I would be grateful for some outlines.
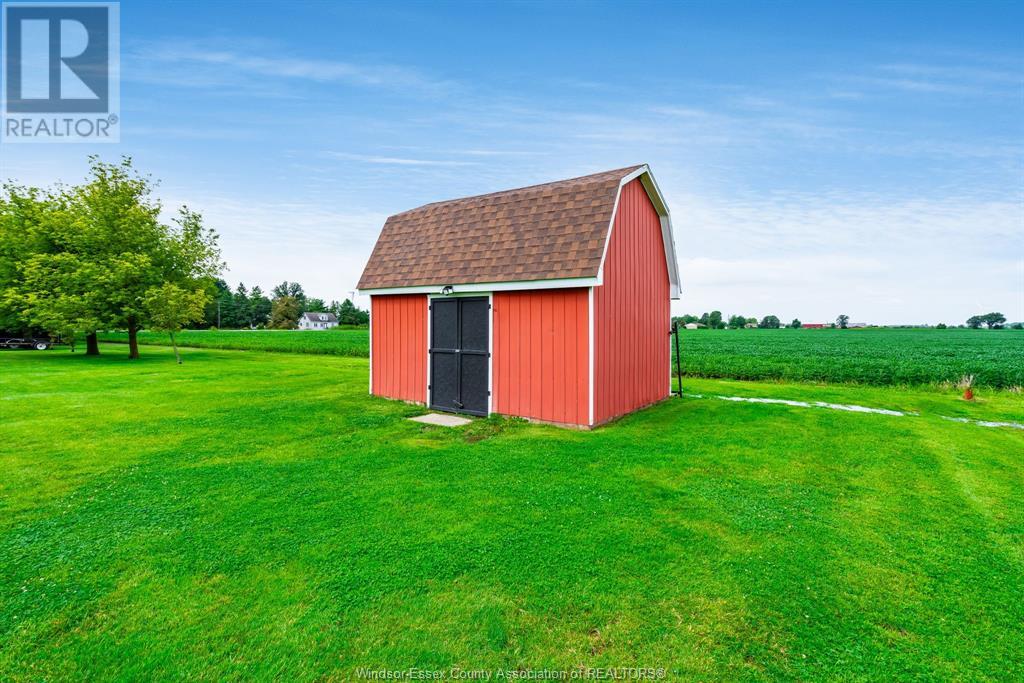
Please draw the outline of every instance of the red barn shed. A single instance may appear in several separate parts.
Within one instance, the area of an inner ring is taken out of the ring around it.
[[[648,167],[643,165],[540,185],[430,204],[388,218],[357,286],[360,292],[371,296],[370,393],[380,396],[427,404],[431,408],[477,415],[500,414],[588,428],[656,402],[670,394],[670,300],[679,297],[679,280],[668,207]]]

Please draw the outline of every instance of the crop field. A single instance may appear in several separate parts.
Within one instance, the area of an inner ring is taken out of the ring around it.
[[[779,379],[783,380],[886,385],[907,385],[956,382],[966,375],[973,375],[977,384],[990,387],[1005,388],[1024,386],[1024,332],[1012,330],[973,330],[961,329],[767,330],[688,330],[679,335],[684,374],[692,376],[752,380]]]
[[[422,407],[367,396],[366,359],[186,348],[181,366],[166,347],[147,347],[139,361],[127,361],[123,347],[106,344],[99,358],[58,351],[0,353],[0,680],[353,680],[361,667],[434,671],[638,666],[664,668],[667,680],[1020,680],[1024,677],[1023,638],[1024,431],[951,421],[947,418],[1023,421],[1021,396],[1000,391],[970,403],[939,387],[913,388],[745,382],[690,378],[686,389],[704,397],[675,398],[588,433],[492,417],[455,430],[408,422]],[[912,417],[718,400],[718,395],[851,403],[916,411]]]
[[[337,355],[352,357],[369,357],[369,331],[365,328],[336,328],[331,330],[184,330],[177,335],[178,346],[232,350],[246,350]],[[141,345],[170,345],[169,336],[165,333],[143,331],[137,336]],[[123,332],[107,332],[100,335],[101,341],[127,342],[127,334]]]
[[[956,383],[965,375],[974,375],[977,385],[998,388],[1024,387],[1024,332],[1013,331],[908,329],[826,330],[759,330],[684,331],[680,337],[684,375],[700,377],[754,380],[780,380],[893,385]],[[291,352],[368,357],[369,332],[364,328],[321,331],[186,331],[179,334],[179,345],[206,348]],[[141,332],[140,344],[168,345],[167,334]],[[100,335],[105,341],[126,341],[126,334],[117,332]]]

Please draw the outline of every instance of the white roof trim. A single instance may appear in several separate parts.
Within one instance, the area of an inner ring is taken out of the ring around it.
[[[442,284],[402,287],[382,288],[372,288],[357,290],[362,295],[424,294],[441,294],[444,287],[451,286],[453,294],[473,292],[516,291],[523,290],[590,287],[602,284],[600,278],[566,278],[562,279],[532,280],[508,282],[452,284],[448,285]]]
[[[603,283],[603,272],[617,213],[622,188],[631,181],[639,178],[661,219],[662,234],[670,285],[670,299],[679,299],[681,290],[677,259],[669,208],[648,166],[646,164],[621,179],[610,219],[597,279]]]

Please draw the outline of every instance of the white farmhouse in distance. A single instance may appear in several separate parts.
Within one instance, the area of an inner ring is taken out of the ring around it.
[[[298,323],[298,329],[303,330],[321,330],[328,329],[338,326],[338,320],[334,313],[312,312],[304,312],[300,317]]]

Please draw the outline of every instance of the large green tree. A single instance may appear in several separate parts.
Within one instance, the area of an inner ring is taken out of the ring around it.
[[[148,291],[171,282],[187,290],[206,289],[222,268],[216,235],[204,227],[200,215],[183,207],[171,226],[160,222],[161,204],[152,198],[152,181],[136,172],[129,157],[118,163],[105,163],[91,156],[89,176],[85,184],[44,194],[38,191],[14,193],[19,197],[30,195],[43,207],[31,221],[14,266],[15,280],[7,284],[4,298],[26,322],[71,335],[76,330],[89,334],[102,327],[120,327],[128,330],[130,358],[138,358],[137,330],[151,319],[145,302]]]
[[[65,190],[50,191],[6,185],[0,195],[0,327],[7,329],[44,330],[69,342],[74,351],[74,342],[80,334],[86,334],[88,354],[99,354],[95,331],[102,324],[101,301],[96,285],[101,271],[80,248],[72,204]]]
[[[989,329],[997,329],[1002,327],[1006,323],[1006,318],[1002,313],[996,312],[992,312],[981,316],[981,319]]]
[[[307,298],[300,283],[285,281],[271,289],[271,299],[277,299],[283,297],[293,297],[301,307],[305,306]]]
[[[138,358],[137,331],[149,321],[144,299],[149,291],[166,283],[173,283],[190,290],[209,284],[223,268],[215,234],[204,227],[201,215],[183,206],[171,226],[160,222],[161,204],[152,197],[152,181],[137,173],[128,157],[116,164],[104,163],[96,157],[91,157],[89,182],[74,189],[71,195],[71,212],[75,219],[82,250],[102,271],[97,287],[101,297],[100,317],[109,324],[128,330],[129,358]]]

